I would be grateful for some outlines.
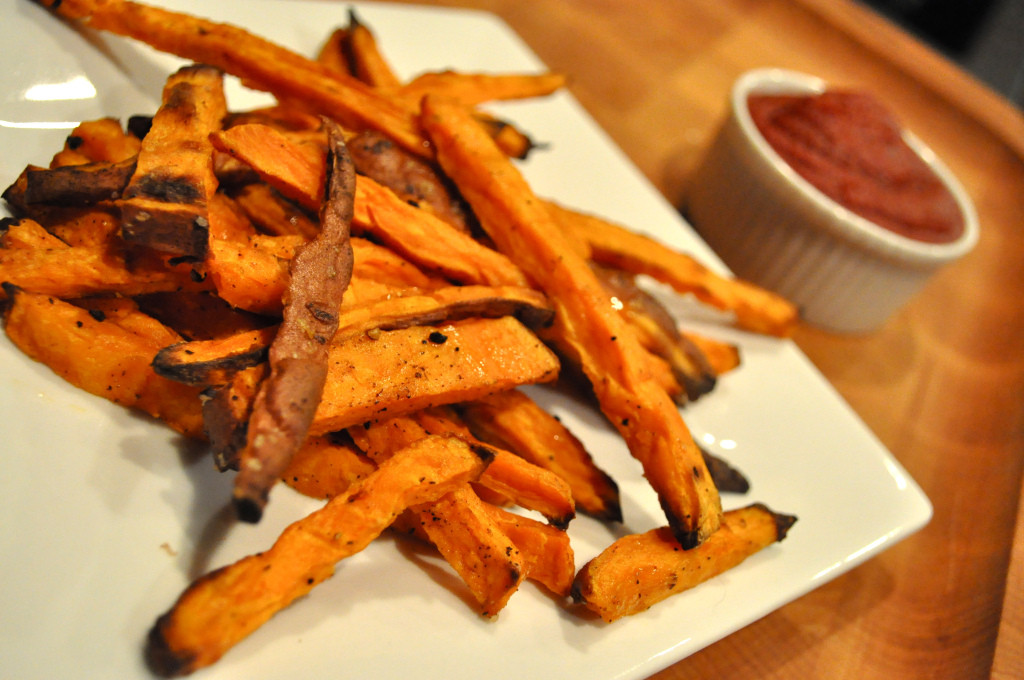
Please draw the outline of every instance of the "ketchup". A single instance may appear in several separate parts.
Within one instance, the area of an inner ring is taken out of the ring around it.
[[[963,218],[955,199],[933,171],[904,141],[897,120],[872,95],[850,91],[832,90],[816,95],[750,95],[747,104],[755,125],[770,145],[797,173],[823,193],[853,212],[893,232],[912,239],[932,243],[946,243],[956,240],[964,230]]]

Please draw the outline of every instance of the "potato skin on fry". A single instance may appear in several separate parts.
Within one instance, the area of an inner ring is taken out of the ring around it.
[[[352,277],[353,259],[350,232],[356,183],[355,172],[345,145],[343,130],[335,123],[325,120],[330,138],[326,169],[324,200],[320,211],[321,233],[299,249],[289,265],[290,278],[284,302],[283,319],[269,350],[270,374],[261,386],[249,420],[247,444],[240,454],[240,464],[234,487],[234,504],[240,518],[251,523],[259,520],[271,488],[306,438],[327,379],[329,345],[337,330],[341,301]]]

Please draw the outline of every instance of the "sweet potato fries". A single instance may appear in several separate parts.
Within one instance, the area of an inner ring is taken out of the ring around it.
[[[293,522],[271,547],[196,579],[153,625],[145,653],[152,670],[163,675],[185,674],[215,662],[234,645],[332,574],[335,563],[360,551],[387,529],[433,546],[461,579],[483,617],[497,616],[526,580],[541,585],[568,608],[586,608],[612,622],[712,577],[783,538],[795,519],[757,505],[723,512],[719,490],[746,491],[746,480],[728,488],[720,471],[737,472],[700,451],[679,407],[705,397],[742,362],[735,345],[685,333],[634,278],[645,274],[732,315],[741,330],[785,337],[796,321],[793,306],[767,291],[714,273],[694,260],[616,224],[538,197],[515,165],[539,151],[521,130],[479,108],[487,101],[544,96],[564,86],[563,74],[426,73],[404,82],[390,67],[371,28],[350,13],[350,24],[331,31],[312,59],[239,28],[126,0],[37,0],[63,19],[138,40],[193,62],[168,76],[158,109],[123,126],[112,118],[83,122],[47,164],[29,166],[2,194],[13,216],[0,222],[0,295],[6,332],[15,345],[80,388],[161,420],[184,436],[208,442],[216,468],[234,476],[233,506],[242,521],[259,522],[272,491],[307,494],[325,502],[322,508]],[[621,523],[629,499],[570,429],[519,388],[555,382],[567,374],[584,376],[584,390],[566,378],[559,387],[591,398],[640,464],[664,511],[665,527],[621,537],[578,571],[568,528],[578,511],[596,522]],[[222,86],[225,73],[277,97],[277,104],[249,111],[229,110]]]

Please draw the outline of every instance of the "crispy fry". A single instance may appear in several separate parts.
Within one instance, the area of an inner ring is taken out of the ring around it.
[[[479,476],[490,459],[490,451],[482,446],[470,446],[455,437],[428,437],[399,452],[347,492],[330,500],[325,507],[288,526],[271,548],[217,570],[192,583],[169,611],[159,618],[150,633],[145,654],[152,670],[163,676],[181,675],[209,665],[278,612],[331,576],[337,562],[361,551],[396,519],[399,513],[409,506],[429,502]]]
[[[477,213],[479,219],[500,250],[510,256],[548,295],[556,309],[556,326],[574,343],[606,417],[619,430],[633,455],[642,463],[648,480],[657,492],[673,531],[685,547],[693,548],[715,532],[721,519],[720,501],[698,449],[676,407],[660,384],[651,378],[641,357],[646,353],[611,307],[604,302],[606,294],[587,264],[562,237],[548,210],[534,195],[521,175],[461,108],[427,96],[424,100],[423,125],[435,144],[438,160]]]
[[[26,177],[25,200],[30,203],[48,203],[66,206],[84,206],[120,198],[136,168],[137,157],[133,156],[121,162],[99,161],[63,166],[51,169],[29,168]]]
[[[136,156],[140,148],[140,139],[124,130],[118,120],[107,117],[83,122],[76,126],[66,140],[64,148],[51,160],[50,167],[55,168],[69,165],[98,162],[118,163]]]
[[[135,170],[119,204],[122,218],[122,236],[127,242],[200,260],[206,255],[209,224],[206,210],[218,186],[211,162],[212,152],[209,135],[220,128],[226,109],[221,72],[211,67],[194,65],[184,67],[167,79],[162,103],[143,142],[137,158]]]
[[[380,50],[375,36],[369,27],[360,21],[354,10],[350,8],[348,25],[333,31],[318,53],[317,60],[337,72],[349,74],[370,86],[377,88],[392,88],[400,86],[400,80]]]
[[[680,396],[685,400],[695,400],[714,389],[717,377],[710,363],[697,346],[683,336],[669,312],[653,297],[637,286],[632,276],[618,270],[592,265],[592,269],[617,302],[622,315],[638,334],[638,339],[644,347],[668,363],[677,381],[684,389]]]
[[[7,282],[26,290],[66,298],[72,298],[105,293],[132,295],[164,291],[203,290],[206,284],[193,280],[190,267],[184,266],[167,267],[164,263],[141,262],[129,270],[122,256],[93,248],[55,245],[51,248],[37,249],[0,249],[0,281]]]
[[[609,521],[621,521],[622,517],[617,484],[608,474],[599,468],[581,442],[561,423],[520,390],[509,390],[459,405],[459,411],[472,432],[483,441],[513,452],[534,464],[550,470],[566,481],[569,486],[577,508],[589,515]]]
[[[528,282],[524,274],[508,257],[483,245],[469,236],[427,212],[407,204],[391,191],[361,175],[357,183],[356,212],[353,219],[353,233],[373,236],[425,270],[439,272],[454,282],[470,284],[528,286]]]
[[[337,435],[309,437],[292,458],[282,475],[282,479],[287,485],[303,494],[314,498],[329,499],[347,491],[351,485],[368,476],[377,468],[376,464],[359,451],[352,443]]]
[[[305,106],[354,129],[379,129],[414,153],[426,155],[430,152],[414,122],[413,113],[358,80],[329,70],[320,64],[235,26],[210,21],[189,15],[160,9],[139,3],[116,0],[36,0],[67,18],[84,20],[89,27],[137,39],[157,49],[200,63],[210,64],[240,78],[250,86],[273,93],[282,101],[302,101]]]
[[[303,210],[286,199],[278,192],[267,184],[253,182],[244,186],[233,195],[236,202],[254,224],[258,226],[263,232],[272,235],[300,235],[308,239],[314,238],[319,231],[319,225]]]
[[[464,73],[451,70],[424,73],[398,88],[394,93],[396,97],[418,105],[424,96],[430,95],[457,103],[468,109],[489,101],[533,98],[548,95],[562,88],[566,81],[565,76],[555,73],[519,74]]]
[[[391,142],[387,137],[376,131],[365,131],[353,137],[349,142],[349,147],[355,166],[361,174],[390,189],[402,199],[430,212],[464,232],[471,232],[471,214],[448,182],[439,172],[437,168],[420,157],[412,154]]]
[[[773,543],[783,540],[796,517],[775,513],[762,505],[757,504],[726,512],[720,529],[697,548],[684,551],[667,527],[624,537],[615,542],[582,568],[576,576],[572,589],[574,599],[599,615],[608,622],[643,611],[668,597],[685,591],[735,566],[748,557]]]
[[[776,294],[744,281],[720,276],[687,254],[672,250],[654,239],[632,231],[601,218],[572,210],[549,201],[547,205],[560,227],[590,245],[593,259],[599,263],[636,274],[645,274],[670,286],[681,293],[691,293],[698,299],[719,309],[735,313],[738,326],[748,330],[776,336],[787,336],[794,330],[797,319],[797,311],[791,303]]]
[[[335,341],[341,341],[354,335],[397,329],[474,317],[493,317],[514,315],[528,325],[542,325],[550,321],[551,311],[544,296],[534,290],[505,287],[496,288],[477,286],[449,286],[431,291],[412,291],[408,295],[396,290],[378,299],[356,304],[343,304],[339,313]],[[229,336],[180,343],[162,349],[154,358],[153,365],[159,375],[188,384],[207,385],[225,383],[237,371],[264,361],[277,331],[276,325],[256,329],[245,329]]]
[[[216,466],[219,470],[238,469],[239,453],[245,445],[249,418],[259,389],[268,372],[267,363],[261,363],[235,373],[229,382],[223,385],[206,388],[203,392],[202,412],[204,429],[210,442],[212,455]]]
[[[323,434],[387,416],[417,411],[428,407],[465,401],[524,384],[549,382],[557,377],[559,364],[552,352],[520,323],[510,316],[496,319],[472,319],[445,325],[439,328],[418,327],[378,333],[375,338],[363,335],[331,348],[327,384],[311,429],[312,434]]]
[[[246,447],[241,451],[239,471],[235,478],[234,501],[240,518],[251,523],[259,520],[271,488],[306,437],[328,375],[328,348],[337,329],[342,297],[350,282],[353,265],[352,247],[349,240],[355,190],[355,172],[345,146],[342,130],[331,122],[329,126],[330,143],[324,200],[320,213],[321,232],[317,237],[297,251],[289,266],[289,277],[282,322],[269,349],[270,373],[257,396],[249,422]]]
[[[484,504],[472,489],[466,485],[427,505],[413,508],[412,513],[430,540],[467,585],[479,604],[482,616],[493,617],[506,605],[509,599],[518,589],[526,574],[518,549],[484,508]]]
[[[296,201],[308,209],[315,210],[321,205],[323,198],[325,163],[322,151],[309,145],[296,144],[287,139],[282,133],[269,125],[250,123],[231,127],[212,134],[210,138],[214,147],[242,161],[254,169],[261,178],[288,198]]]
[[[0,248],[23,249],[41,248],[46,249],[66,249],[68,245],[50,233],[37,222],[28,218],[19,219],[9,218],[0,222]]]
[[[518,549],[527,578],[540,583],[556,595],[565,596],[569,595],[575,572],[574,554],[568,534],[564,530],[485,503],[482,509],[494,519],[504,534],[508,536]]]
[[[9,337],[25,354],[45,364],[73,385],[118,404],[137,409],[162,420],[176,430],[190,437],[202,438],[202,422],[198,389],[161,379],[149,367],[149,361],[161,344],[167,342],[167,335],[162,330],[157,338],[140,331],[142,325],[114,317],[108,320],[101,312],[93,313],[48,295],[21,290],[7,282],[2,286],[10,301],[5,317],[5,328]]]

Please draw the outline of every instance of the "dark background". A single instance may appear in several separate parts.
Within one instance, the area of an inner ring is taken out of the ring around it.
[[[957,63],[980,80],[1024,110],[1024,0],[860,0],[866,5],[895,22]]]

